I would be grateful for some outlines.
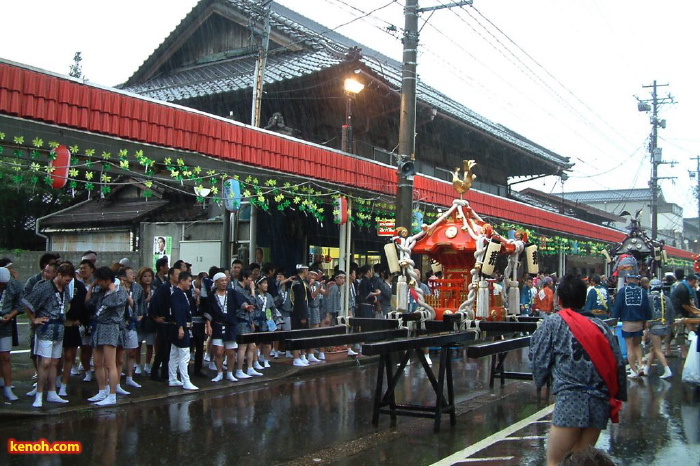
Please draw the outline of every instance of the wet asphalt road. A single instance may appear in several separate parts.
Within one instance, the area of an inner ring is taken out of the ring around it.
[[[440,434],[433,433],[433,420],[399,417],[396,426],[391,428],[388,416],[381,416],[378,428],[370,424],[377,365],[367,358],[359,364],[338,364],[338,370],[300,372],[274,380],[263,378],[249,384],[185,395],[176,390],[146,383],[143,388],[151,393],[171,393],[177,395],[95,411],[80,400],[72,403],[72,412],[20,418],[3,417],[4,406],[0,407],[0,464],[35,465],[52,464],[225,464],[264,465],[283,464],[383,465],[429,465],[468,447],[549,406],[554,400],[538,398],[532,382],[513,381],[489,391],[487,360],[467,360],[460,350],[452,353],[457,405],[457,426],[451,427],[445,415]],[[700,392],[680,382],[679,358],[669,360],[676,375],[667,383],[654,376],[630,384],[630,401],[623,406],[620,423],[606,430],[597,444],[621,465],[653,465],[700,464]],[[541,422],[529,424],[506,441],[496,438],[469,458],[510,457],[508,461],[485,461],[474,464],[543,464],[548,426],[545,417]],[[5,445],[8,438],[23,440],[80,440],[84,452],[78,456],[8,455]],[[420,365],[416,361],[404,371],[396,397],[408,403],[434,404],[434,394]],[[509,355],[508,369],[525,370],[527,353],[519,352]],[[94,387],[84,387],[76,376],[71,388],[72,398],[86,398]],[[271,372],[287,370],[289,362],[276,362]],[[18,380],[18,395],[27,383]]]

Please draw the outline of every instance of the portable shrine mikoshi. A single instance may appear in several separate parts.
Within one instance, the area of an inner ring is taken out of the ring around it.
[[[472,161],[464,161],[464,177],[459,179],[459,169],[455,170],[453,184],[460,197],[430,225],[422,225],[421,231],[410,237],[406,229],[399,229],[392,242],[385,249],[392,272],[402,272],[397,284],[398,310],[387,319],[341,319],[349,331],[313,329],[314,330],[238,335],[239,343],[259,341],[285,340],[288,349],[300,349],[324,346],[337,346],[362,342],[364,356],[378,355],[379,361],[372,423],[377,424],[380,413],[390,414],[393,424],[399,415],[434,417],[435,431],[439,431],[441,414],[449,413],[451,424],[455,422],[453,382],[449,351],[456,347],[474,345],[470,357],[492,356],[490,386],[498,375],[503,385],[505,378],[529,378],[531,374],[505,371],[504,363],[507,352],[529,346],[529,336],[491,341],[483,340],[485,331],[491,336],[522,332],[534,332],[538,322],[518,322],[507,316],[519,314],[519,289],[517,279],[520,273],[520,256],[525,251],[530,273],[537,273],[537,247],[528,243],[527,235],[520,230],[510,239],[500,235],[474,211],[463,197],[475,176],[471,171],[476,164]],[[403,375],[403,368],[414,354],[422,364],[436,396],[435,405],[429,407],[396,403],[394,392],[398,381]],[[436,294],[426,298],[418,286],[411,254],[424,254],[442,267],[444,278],[437,281]],[[507,258],[501,295],[494,295],[493,276],[499,255]],[[426,347],[440,347],[440,363],[436,378],[423,352]],[[392,355],[400,352],[397,369]],[[383,393],[383,382],[386,374],[387,388]]]
[[[392,244],[385,246],[388,260],[393,272],[403,272],[397,283],[398,313],[417,312],[424,316],[423,320],[446,320],[461,325],[474,320],[504,321],[508,314],[514,315],[519,313],[519,296],[518,277],[522,272],[520,268],[520,256],[524,251],[529,273],[534,274],[538,272],[537,246],[529,244],[527,234],[523,231],[515,232],[514,238],[507,238],[495,232],[492,225],[483,220],[464,197],[476,176],[471,172],[475,165],[475,161],[464,161],[463,178],[458,167],[453,174],[453,185],[460,197],[430,225],[422,225],[419,232],[410,237],[406,228],[399,228]],[[418,279],[414,269],[415,264],[411,258],[411,254],[424,254],[441,267],[444,278],[435,280],[434,294],[426,297],[416,284]],[[505,256],[508,260],[500,293],[494,293],[494,275],[499,256]]]
[[[649,277],[660,276],[663,264],[666,260],[666,253],[664,249],[664,242],[653,240],[647,236],[641,225],[639,217],[642,212],[641,208],[630,220],[628,227],[628,234],[623,240],[612,247],[607,255],[607,265],[612,268],[606,272],[617,280],[617,288],[624,286],[626,276],[630,274],[638,274]],[[627,211],[622,215],[630,215]]]

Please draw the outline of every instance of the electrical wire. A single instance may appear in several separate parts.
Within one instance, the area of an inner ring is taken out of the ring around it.
[[[488,36],[492,38],[495,44],[480,32],[475,29],[463,16],[454,11],[455,16],[465,23],[489,45],[511,63],[524,75],[536,84],[541,86],[563,105],[566,109],[583,122],[591,129],[609,141],[613,145],[619,149],[622,149],[617,142],[597,127],[571,104],[556,90],[542,78],[537,73],[494,34],[477,18],[471,13],[469,8],[461,7],[461,9],[483,29]],[[585,140],[586,138],[576,128],[572,131]],[[606,152],[595,143],[594,143],[601,152]],[[510,41],[513,42],[508,36],[504,36]],[[589,139],[587,143],[592,143]]]
[[[604,124],[606,128],[612,129],[615,134],[624,140],[626,140],[626,136],[616,130],[616,126],[609,123],[565,85],[538,61],[535,59],[509,36],[504,32],[489,19],[482,14],[477,8],[472,6],[472,9],[482,18],[502,35],[540,69],[548,76],[552,79],[564,90],[580,104],[584,106],[587,110]]]
[[[617,143],[589,121],[550,86],[540,78],[536,74],[531,68],[521,60],[511,51],[508,52],[513,55],[510,57],[502,51],[500,47],[496,45],[483,34],[475,29],[467,20],[460,15],[455,13],[458,18],[463,22],[468,25],[473,32],[478,35],[487,43],[512,64],[516,66],[519,70],[537,84],[538,80],[543,83],[551,89],[550,93],[556,94],[561,102],[568,107],[573,114],[578,114],[578,118],[586,122],[589,127],[609,140],[614,144]],[[545,114],[561,123],[584,140],[591,141],[580,132],[578,128],[574,128],[554,116],[551,112],[546,110],[537,102],[530,99],[533,104],[543,110]],[[500,74],[481,62],[472,54],[454,41],[450,39],[454,43],[463,51],[469,55],[484,67],[508,85],[508,86],[513,87],[511,83],[503,78]],[[481,28],[487,31],[488,34],[504,48],[508,50],[504,43],[492,34],[485,25],[478,22]],[[602,149],[597,143],[592,143],[601,152],[609,152]],[[438,33],[449,39],[440,29]],[[523,66],[519,65],[516,59],[518,59]],[[593,157],[594,161],[597,158]]]
[[[543,113],[564,126],[573,133],[578,135],[583,140],[588,140],[576,127],[572,126],[567,122],[563,121],[542,105],[543,104],[529,95],[521,93],[520,90],[515,87],[513,83],[507,80],[499,74],[488,67],[487,68],[509,87],[514,90],[519,92],[523,98],[531,103],[533,107],[539,108]],[[473,57],[473,55],[466,50],[463,46],[458,45],[453,41],[462,51]],[[595,143],[592,144],[601,152],[607,152]],[[437,32],[445,37],[447,37],[440,29],[434,28]],[[475,33],[480,34],[473,27],[471,28]],[[520,121],[525,121],[523,117]],[[513,115],[514,111],[510,114]]]
[[[648,142],[646,139],[642,144],[625,158],[621,162],[615,166],[610,168],[606,168],[605,170],[600,172],[596,174],[586,175],[570,175],[569,178],[583,179],[592,178],[610,173],[623,165],[628,162],[634,157],[636,156],[640,149],[644,149]]]
[[[321,37],[325,37],[332,32],[336,32],[340,28],[347,26],[357,21],[361,20],[374,14],[377,12],[386,8],[397,2],[397,0],[392,0],[387,3],[361,15],[353,18],[332,28],[328,28],[324,30],[319,32],[313,31],[314,34]],[[308,37],[289,43],[287,47],[309,41],[308,40]]]
[[[688,153],[692,155],[696,155],[698,151],[694,151],[681,146],[671,141],[673,141],[674,140],[659,136],[657,138],[680,150]]]
[[[342,9],[354,11],[360,14],[360,18],[365,22],[369,23],[368,18],[371,18],[385,25],[383,27],[375,25],[372,26],[382,31],[389,34],[393,36],[391,29],[396,29],[397,32],[401,30],[392,23],[375,16],[372,12],[368,13],[365,11],[343,0],[327,0],[328,2],[342,5],[347,8],[340,7]],[[399,3],[395,1],[394,3]]]

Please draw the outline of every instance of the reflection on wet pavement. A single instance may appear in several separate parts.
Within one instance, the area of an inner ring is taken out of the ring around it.
[[[371,425],[372,405],[377,365],[371,365],[240,388],[233,387],[230,393],[215,392],[190,395],[98,411],[87,409],[66,415],[6,421],[0,425],[0,438],[23,440],[76,440],[82,442],[84,453],[79,457],[13,456],[10,464],[159,464],[170,463],[213,464],[277,464],[289,462],[296,464],[377,465],[423,465],[433,463],[483,439],[529,416],[550,404],[553,400],[539,399],[531,382],[511,382],[503,389],[488,390],[488,361],[467,360],[461,352],[454,352],[453,364],[458,421],[453,429],[445,418],[440,434],[433,434],[431,419],[399,418],[396,427],[389,427],[389,416],[381,417],[378,429]],[[700,394],[674,377],[670,383],[654,377],[630,384],[630,400],[623,408],[620,424],[610,427],[601,437],[597,447],[605,450],[620,464],[681,464],[696,463],[700,455]],[[512,435],[511,439],[495,443],[478,455],[498,456],[515,455],[519,464],[543,464],[548,424],[530,424]],[[420,365],[414,362],[406,370],[397,390],[397,401],[427,404],[434,404],[434,393]],[[519,353],[510,363],[514,370],[526,370],[527,354]]]

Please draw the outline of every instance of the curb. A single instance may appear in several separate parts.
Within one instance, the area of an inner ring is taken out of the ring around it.
[[[233,394],[241,389],[245,389],[266,384],[272,382],[278,382],[288,379],[298,378],[311,374],[321,374],[333,371],[378,363],[379,356],[362,356],[358,358],[349,358],[342,360],[311,365],[303,368],[292,366],[276,370],[268,376],[252,378],[236,382],[217,383],[213,384],[207,380],[208,386],[201,387],[196,391],[189,391],[174,387],[168,387],[166,383],[147,381],[149,390],[151,390],[154,384],[161,384],[164,389],[156,393],[138,395],[138,391],[131,391],[132,395],[118,397],[118,404],[114,406],[100,407],[94,406],[85,400],[75,401],[71,400],[70,406],[46,404],[40,410],[29,405],[16,408],[0,406],[0,415],[7,420],[13,420],[25,418],[34,418],[80,412],[91,412],[103,409],[110,409],[127,407],[134,404],[165,399],[175,397],[191,396],[203,393],[208,393],[227,390]],[[272,364],[268,372],[276,366],[287,366],[286,362],[277,362]],[[31,400],[31,398],[21,396],[20,399]]]

